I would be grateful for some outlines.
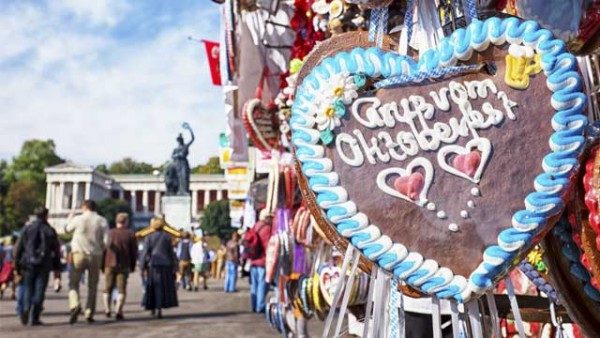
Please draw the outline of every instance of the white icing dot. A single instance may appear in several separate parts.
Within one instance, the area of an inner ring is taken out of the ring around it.
[[[462,210],[460,213],[461,217],[466,219],[467,218],[469,217],[469,213],[465,210]]]
[[[445,219],[447,216],[445,212],[444,211],[440,211],[437,213],[437,217],[441,219]]]
[[[427,204],[426,207],[429,211],[435,211],[436,209],[436,204],[431,202]]]
[[[453,232],[457,232],[459,229],[458,225],[455,223],[451,223],[450,225],[449,223],[448,229]]]
[[[467,206],[470,208],[475,208],[475,205],[473,201],[471,200],[470,199],[467,203]]]
[[[480,190],[476,187],[475,187],[471,189],[471,194],[474,196],[480,196]]]

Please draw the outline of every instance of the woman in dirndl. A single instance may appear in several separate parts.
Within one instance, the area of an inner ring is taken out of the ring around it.
[[[140,259],[140,268],[146,276],[146,280],[145,293],[142,305],[154,315],[158,318],[162,318],[162,309],[164,309],[178,306],[177,292],[175,283],[178,264],[176,256],[172,244],[172,236],[163,230],[165,222],[162,218],[153,218],[150,225],[155,231],[147,236],[144,249]]]

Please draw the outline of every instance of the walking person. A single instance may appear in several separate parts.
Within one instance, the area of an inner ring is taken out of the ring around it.
[[[109,230],[109,245],[105,251],[104,257],[105,290],[103,296],[106,317],[111,317],[111,309],[113,288],[116,286],[118,293],[116,298],[115,315],[116,320],[124,320],[123,309],[125,303],[127,291],[127,282],[129,274],[135,270],[137,259],[138,248],[134,232],[128,228],[129,221],[129,217],[127,213],[118,213],[116,217],[116,228]]]
[[[14,261],[16,265],[16,270],[22,278],[23,295],[20,312],[20,318],[23,325],[37,326],[43,324],[40,320],[40,315],[42,311],[45,297],[45,291],[48,284],[50,272],[55,271],[60,269],[60,250],[58,238],[55,231],[47,222],[48,216],[48,209],[40,207],[34,210],[36,219],[24,228],[16,247]]]
[[[259,214],[259,220],[251,229],[246,232],[245,239],[248,238],[244,243],[246,256],[250,259],[251,304],[253,312],[262,313],[265,311],[266,303],[266,297],[268,290],[268,285],[265,279],[266,275],[265,265],[266,261],[266,249],[272,233],[272,222],[273,216],[267,209],[263,209]]]
[[[190,233],[183,231],[181,240],[177,243],[177,257],[179,261],[179,269],[177,277],[177,285],[181,287],[190,291],[192,290],[191,279],[190,272],[191,274],[191,255],[190,255],[192,244],[190,238]]]
[[[203,280],[203,289],[205,290],[208,288],[207,283],[208,276],[210,263],[209,258],[206,242],[202,239],[193,244],[191,251],[191,258],[193,266],[193,276],[194,290],[198,292],[199,286],[199,281],[201,277]]]
[[[154,217],[151,221],[151,226],[155,231],[147,236],[143,253],[140,258],[141,269],[147,276],[144,301],[144,306],[146,310],[150,310],[152,315],[156,314],[157,318],[162,318],[162,309],[174,307],[178,307],[177,293],[175,282],[177,267],[177,258],[172,246],[172,237],[162,229],[166,223],[163,219]]]
[[[14,280],[14,257],[13,253],[17,237],[12,235],[10,239],[7,243],[7,245],[0,246],[0,255],[2,258],[0,265],[0,299],[3,299],[4,294],[6,289],[10,288],[11,292],[10,300],[16,300],[16,284]]]
[[[87,271],[88,290],[87,301],[85,308],[84,314],[87,324],[95,323],[94,317],[96,306],[96,296],[103,255],[105,249],[108,243],[108,224],[105,218],[99,215],[96,211],[96,203],[91,200],[84,200],[81,207],[83,213],[70,219],[65,229],[65,233],[73,233],[71,244],[72,260],[72,264],[69,274],[69,297],[70,318],[69,322],[71,325],[77,322],[78,318],[82,311],[79,290],[82,274]]]
[[[236,283],[237,283],[238,267],[240,256],[239,240],[240,236],[238,232],[234,232],[231,239],[226,243],[226,257],[225,255],[226,265],[224,291],[228,293],[237,292]]]

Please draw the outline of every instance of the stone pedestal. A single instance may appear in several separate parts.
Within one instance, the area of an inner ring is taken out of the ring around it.
[[[161,200],[162,204],[162,211],[165,216],[166,222],[174,228],[178,230],[183,228],[187,231],[191,230],[191,196],[163,196]]]

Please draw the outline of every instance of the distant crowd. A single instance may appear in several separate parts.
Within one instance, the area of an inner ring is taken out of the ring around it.
[[[14,237],[0,249],[0,298],[10,291],[10,297],[16,301],[16,313],[22,324],[33,326],[42,325],[41,316],[44,309],[45,294],[51,279],[55,292],[61,292],[61,273],[67,271],[68,278],[69,324],[75,324],[82,315],[88,324],[94,323],[98,285],[102,272],[105,280],[102,296],[105,316],[125,320],[123,309],[127,296],[128,276],[138,268],[142,277],[143,296],[140,304],[156,318],[163,318],[162,310],[178,306],[177,288],[196,291],[207,288],[207,278],[224,278],[224,292],[237,292],[237,278],[240,271],[250,273],[252,311],[264,313],[268,285],[265,281],[265,250],[272,232],[272,215],[265,210],[261,211],[259,220],[241,239],[240,233],[234,232],[229,240],[215,250],[211,250],[204,239],[182,231],[175,237],[163,218],[152,218],[148,235],[139,243],[133,230],[129,228],[129,216],[125,213],[117,213],[114,228],[110,229],[107,220],[97,213],[95,201],[87,200],[82,203],[80,216],[71,215],[63,231],[73,235],[70,243],[61,244],[56,231],[48,222],[48,209],[41,207],[34,210],[35,217],[25,224],[18,237]],[[86,282],[88,291],[85,304],[80,297],[80,286]]]

